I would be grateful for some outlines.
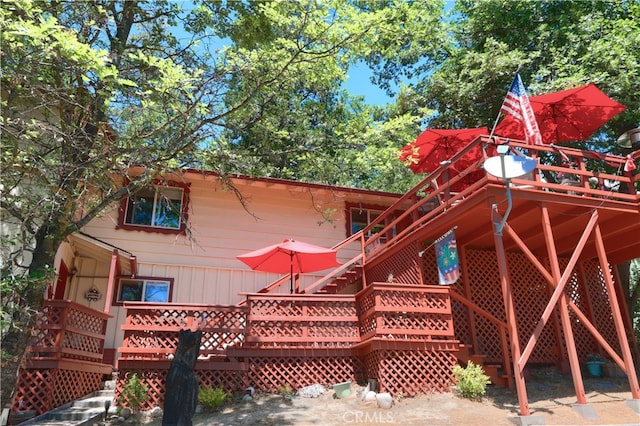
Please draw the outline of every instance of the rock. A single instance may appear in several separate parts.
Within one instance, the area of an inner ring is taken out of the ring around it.
[[[250,386],[246,388],[245,391],[246,394],[251,396],[252,397],[253,397],[255,392],[255,388],[251,386]]]
[[[298,395],[302,397],[311,398],[315,398],[325,393],[327,390],[323,385],[319,384],[309,385],[298,390]]]
[[[253,400],[252,396],[250,394],[246,394],[242,397],[242,401],[246,402],[251,401]]]
[[[120,416],[124,418],[125,419],[129,418],[132,414],[133,413],[131,409],[127,407],[125,407],[120,410]]]
[[[363,398],[366,404],[367,403],[373,402],[377,400],[376,396],[377,396],[376,392],[372,391],[368,391]]]
[[[392,407],[393,403],[393,399],[390,393],[380,393],[375,396],[377,403],[378,407],[388,409]]]
[[[154,407],[146,413],[151,419],[155,419],[159,418],[163,416],[163,411],[160,407],[156,406]]]

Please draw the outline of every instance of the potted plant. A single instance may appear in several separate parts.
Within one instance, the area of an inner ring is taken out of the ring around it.
[[[587,358],[586,364],[589,374],[593,377],[597,378],[602,377],[603,373],[603,366],[605,362],[602,357],[598,354],[590,354]]]

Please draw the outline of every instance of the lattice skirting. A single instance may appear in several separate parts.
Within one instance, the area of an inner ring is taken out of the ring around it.
[[[412,396],[437,392],[448,392],[453,381],[453,375],[452,370],[457,361],[453,352],[433,350],[417,351],[390,349],[372,350],[364,356],[367,376],[376,379],[381,392],[388,392],[394,395]]]
[[[122,395],[122,391],[125,384],[135,373],[147,388],[148,398],[140,408],[147,411],[155,406],[163,406],[165,397],[166,379],[168,373],[168,369],[157,368],[145,368],[143,369],[134,369],[120,370],[118,376],[116,388],[116,403],[120,405],[127,406],[127,402]],[[235,392],[246,388],[248,384],[246,371],[229,369],[198,369],[196,365],[196,373],[198,377],[199,386],[216,388],[220,387],[229,392]]]
[[[245,358],[245,364],[251,367],[247,369],[217,369],[213,366],[203,361],[201,367],[196,363],[196,373],[198,377],[200,386],[217,388],[222,387],[226,392],[236,393],[243,390],[248,386],[253,386],[257,392],[277,392],[280,386],[289,385],[295,389],[318,383],[329,386],[346,381],[365,381],[364,365],[359,358],[350,356],[312,356],[259,357]],[[122,390],[127,380],[135,374],[140,378],[147,388],[148,398],[140,409],[147,410],[155,406],[163,406],[165,395],[166,380],[168,369],[152,368],[147,364],[147,368],[133,368],[119,371],[116,396],[118,402],[126,406],[126,401],[121,401]]]
[[[53,368],[51,369],[21,369],[14,399],[13,411],[35,410],[39,414],[41,414],[77,399],[99,389],[103,377],[102,373]]]
[[[250,359],[249,381],[258,391],[277,392],[279,387],[287,384],[295,389],[314,384],[331,385],[348,381],[356,381],[361,382],[365,380],[364,373],[364,366],[359,358],[352,356],[329,356],[285,357],[263,357]]]

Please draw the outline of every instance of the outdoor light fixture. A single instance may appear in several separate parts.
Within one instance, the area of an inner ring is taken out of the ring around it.
[[[617,143],[620,147],[632,149],[640,149],[640,127],[626,131],[617,138]]]
[[[483,167],[491,176],[504,180],[506,185],[506,192],[508,205],[500,223],[496,223],[496,235],[502,235],[502,231],[512,208],[512,200],[510,186],[510,179],[523,176],[534,170],[537,165],[537,160],[523,155],[507,155],[510,148],[508,144],[502,144],[497,147],[498,156],[491,157],[485,160]]]

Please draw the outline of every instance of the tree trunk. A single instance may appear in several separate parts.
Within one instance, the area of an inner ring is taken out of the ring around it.
[[[199,352],[202,334],[201,330],[194,332],[187,330],[181,330],[179,336],[179,342],[167,376],[163,418],[162,426],[192,426],[192,419],[197,404],[198,388],[198,379],[194,371],[195,365]]]
[[[42,308],[45,296],[45,291],[48,281],[51,277],[50,273],[55,260],[55,253],[62,240],[54,236],[58,235],[56,224],[53,222],[40,228],[36,234],[35,243],[27,279],[29,284],[25,287],[24,292],[20,295],[19,306],[11,311],[12,317],[12,324],[7,332],[2,335],[2,356],[0,377],[1,383],[1,390],[0,395],[2,408],[11,408],[20,367],[24,359],[36,320],[36,315]]]

